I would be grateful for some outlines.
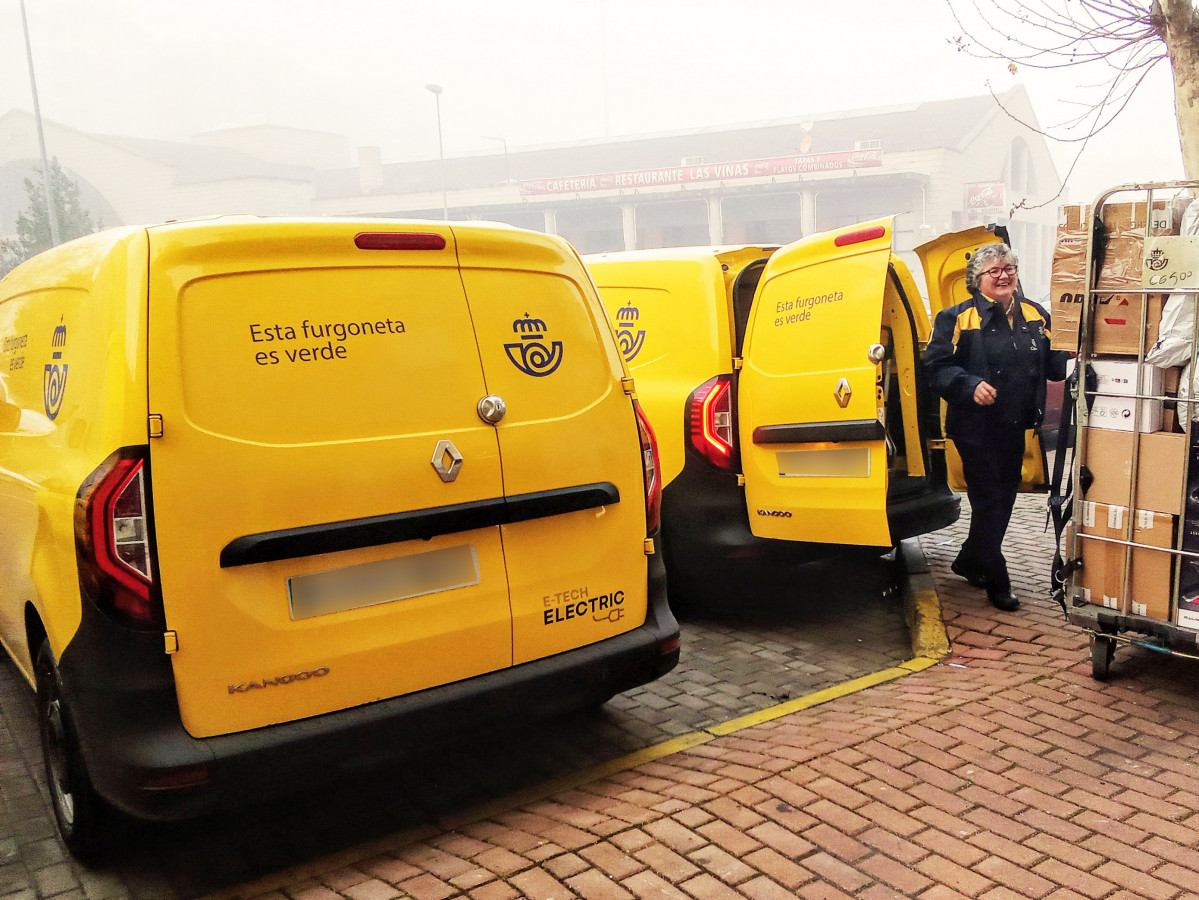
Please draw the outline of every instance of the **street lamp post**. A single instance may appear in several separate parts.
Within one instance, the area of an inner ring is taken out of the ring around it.
[[[448,220],[448,210],[444,152],[440,111],[440,96],[444,90],[441,85],[429,83],[424,87],[434,95],[436,105],[440,169],[443,205],[443,219]]]
[[[51,174],[48,163],[34,70],[33,60],[24,0],[20,0],[20,7],[31,86],[34,113],[42,163],[42,185],[47,208],[47,213],[52,245],[57,246],[60,242],[57,212],[53,204],[50,186]]]
[[[509,162],[508,148],[506,138],[502,137],[480,135],[483,139],[500,142],[502,144],[503,150],[505,169],[505,183],[509,183],[512,181]]]

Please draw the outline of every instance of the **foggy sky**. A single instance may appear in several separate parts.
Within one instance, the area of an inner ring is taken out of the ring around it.
[[[446,155],[499,150],[502,137],[510,148],[776,119],[982,94],[1024,83],[1044,127],[1073,116],[1081,73],[1008,72],[1002,63],[973,60],[948,43],[958,30],[943,0],[829,2],[822,0],[346,0],[25,0],[43,117],[84,131],[174,140],[216,128],[261,124],[301,127],[342,134],[355,146],[380,146],[384,162],[437,155],[437,123],[429,82],[442,85],[441,114]],[[1086,200],[1113,183],[1182,177],[1170,78],[1164,67],[1146,83],[1118,127],[1093,142],[1069,185],[1072,200]],[[18,0],[0,0],[0,111],[32,108]],[[1053,146],[1060,176],[1065,177],[1074,146]]]

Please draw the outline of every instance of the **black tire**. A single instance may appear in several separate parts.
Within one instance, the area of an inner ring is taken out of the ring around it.
[[[1115,654],[1116,643],[1114,639],[1095,634],[1092,640],[1091,650],[1092,674],[1093,679],[1101,682],[1107,681],[1110,676],[1110,667]]]
[[[79,747],[69,708],[62,696],[61,679],[48,645],[43,642],[36,656],[37,714],[45,767],[45,775],[51,803],[60,834],[65,845],[78,859],[95,862],[107,855],[108,843],[106,839],[111,824],[112,810],[93,790]]]

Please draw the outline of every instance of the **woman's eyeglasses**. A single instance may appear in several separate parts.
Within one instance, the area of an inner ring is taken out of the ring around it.
[[[982,273],[996,279],[1003,275],[1010,277],[1015,276],[1017,272],[1017,267],[1012,265],[1001,267],[996,267],[986,270]]]

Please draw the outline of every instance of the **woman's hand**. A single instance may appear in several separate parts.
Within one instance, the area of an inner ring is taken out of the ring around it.
[[[997,396],[997,392],[995,388],[986,381],[982,381],[976,387],[973,395],[975,403],[982,406],[989,406],[993,404]]]

